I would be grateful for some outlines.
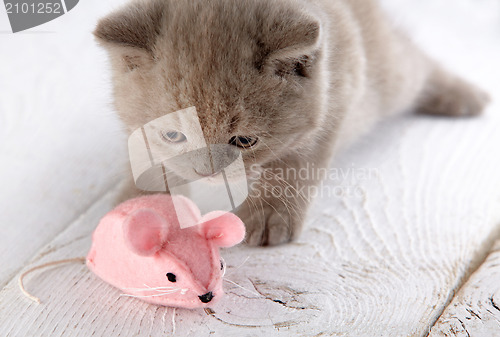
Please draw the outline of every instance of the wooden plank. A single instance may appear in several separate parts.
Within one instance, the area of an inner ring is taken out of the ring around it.
[[[466,337],[485,336],[496,336],[500,335],[500,241],[497,241],[491,253],[483,264],[470,278],[464,286],[457,294],[441,316],[429,335],[431,337],[436,336],[462,336]]]
[[[480,256],[486,254],[486,248],[499,223],[500,183],[498,175],[500,160],[500,136],[497,132],[500,126],[500,106],[496,103],[481,119],[455,120],[417,116],[400,116],[381,125],[347,153],[340,154],[332,166],[348,177],[330,180],[311,211],[305,232],[298,241],[290,245],[268,249],[235,248],[222,252],[228,264],[226,287],[227,296],[209,312],[180,310],[147,305],[136,300],[121,297],[119,292],[96,278],[83,265],[69,264],[35,272],[26,279],[26,287],[43,301],[38,305],[23,297],[18,288],[16,278],[6,278],[6,285],[0,292],[0,336],[49,336],[167,335],[196,336],[214,335],[223,336],[290,336],[338,335],[353,336],[413,336],[426,335]],[[443,49],[442,58],[469,65],[469,73],[474,78],[484,78],[484,86],[495,94],[500,85],[497,63],[500,53],[487,34],[479,34],[471,19],[466,28],[475,34],[449,33],[447,37],[459,36],[462,47],[448,43],[452,38],[434,39],[436,50]],[[100,218],[111,206],[111,194],[101,199],[87,212],[34,256],[30,264],[23,269],[49,261],[85,255],[90,243],[90,234]],[[38,248],[28,247],[22,237],[10,242],[8,248],[31,257]],[[426,21],[422,24],[434,33],[443,14],[433,16],[424,10]],[[65,199],[78,200],[62,192],[47,211],[48,220]],[[50,240],[51,235],[44,234],[43,226],[29,236],[44,235],[44,240]],[[24,259],[17,260],[11,273],[22,267]],[[108,165],[95,157],[101,172]],[[463,36],[468,36],[469,47],[464,47]],[[453,11],[451,2],[439,1]],[[56,222],[55,227],[64,228],[66,222]],[[468,10],[461,21],[470,18]],[[81,69],[91,69],[92,65],[86,64]],[[463,60],[453,55],[467,55]],[[89,1],[89,7],[99,7]]]
[[[101,80],[111,76],[102,54],[89,31],[96,21],[96,17],[104,14],[109,8],[107,4],[96,4],[82,1],[75,10],[66,16],[29,31],[11,34],[6,14],[2,7],[0,23],[0,43],[2,47],[0,69],[0,176],[1,180],[0,209],[0,287],[4,286],[35,254],[65,228],[107,190],[121,179],[121,174],[126,168],[126,139],[121,133],[121,128],[111,110],[110,99],[111,85]]]
[[[22,296],[13,278],[0,293],[0,336],[34,335],[71,336],[106,335],[172,335],[174,328],[179,336],[221,335],[265,336],[298,335],[401,336],[426,334],[462,281],[477,254],[485,245],[499,222],[500,179],[496,173],[500,158],[497,129],[500,119],[452,120],[413,116],[403,116],[384,124],[352,151],[339,155],[333,173],[348,175],[339,181],[332,180],[326,183],[311,212],[306,230],[300,240],[292,244],[274,248],[237,247],[223,252],[228,265],[225,297],[213,307],[210,314],[202,310],[183,310],[152,306],[133,299],[120,297],[120,292],[99,280],[82,265],[70,264],[35,272],[26,279],[26,287],[43,301],[39,305]],[[50,261],[85,255],[90,244],[90,234],[100,218],[110,207],[112,196],[107,195],[38,254],[28,267]],[[327,193],[344,193],[341,198]]]

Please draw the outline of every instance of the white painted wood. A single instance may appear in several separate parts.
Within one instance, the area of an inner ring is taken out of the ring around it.
[[[112,193],[100,197],[90,209],[67,226],[65,225],[89,203],[86,190],[77,198],[65,189],[51,189],[26,201],[36,205],[33,200],[46,201],[39,207],[22,208],[22,198],[11,197],[16,190],[11,182],[9,194],[2,194],[2,216],[7,209],[13,214],[0,222],[2,232],[6,231],[12,236],[0,237],[0,273],[6,284],[0,292],[0,336],[97,336],[174,335],[183,336],[315,336],[424,336],[440,316],[478,257],[486,253],[487,244],[500,223],[500,133],[500,106],[496,102],[483,117],[476,119],[451,119],[406,115],[385,122],[346,153],[339,154],[332,166],[346,174],[353,168],[359,176],[326,182],[324,194],[318,198],[309,216],[305,232],[297,242],[286,246],[267,249],[240,247],[222,252],[228,266],[225,298],[212,308],[212,313],[151,306],[134,299],[119,297],[119,292],[96,278],[83,265],[73,264],[63,265],[36,272],[26,278],[25,287],[43,301],[38,305],[23,297],[12,275],[33,266],[50,261],[85,255],[90,245],[90,234],[103,214],[111,207]],[[401,16],[412,15],[415,23],[424,17],[419,30],[432,51],[490,90],[498,102],[500,84],[498,22],[486,5],[492,1],[423,0],[409,10],[410,0],[388,1]],[[85,187],[94,182],[101,190],[108,181],[106,174],[92,176],[105,171],[115,163],[108,156],[117,149],[111,145],[107,150],[81,161],[68,157],[73,172],[91,157],[94,169],[80,175],[60,175],[60,184],[66,184],[78,178]],[[94,16],[92,6],[101,7],[100,2],[90,0],[79,3],[82,12]],[[453,17],[457,25],[447,31],[441,21]],[[14,227],[18,214],[26,214],[31,220]],[[93,143],[86,137],[90,148],[103,148],[103,137]],[[44,175],[40,174],[32,183],[42,189]],[[20,212],[12,212],[5,202],[10,200]],[[492,286],[483,282],[485,293],[492,293]],[[2,75],[11,74],[0,61]],[[50,175],[51,186],[58,181],[56,175]],[[28,257],[34,257],[29,264],[24,264]],[[59,209],[66,209],[62,217]]]
[[[344,170],[373,168],[376,173],[366,179],[352,179],[326,184],[325,188],[345,187],[344,191],[362,191],[364,196],[320,197],[311,212],[306,231],[298,242],[283,247],[257,249],[242,247],[222,252],[228,264],[227,279],[239,285],[226,282],[227,295],[213,307],[213,315],[201,310],[192,311],[177,309],[175,313],[175,328],[178,336],[231,335],[256,336],[303,335],[393,336],[424,335],[439,316],[474,258],[499,223],[500,182],[496,170],[500,156],[497,133],[499,119],[458,120],[436,119],[425,117],[405,116],[384,124],[354,151],[341,155],[336,167]],[[140,334],[158,336],[173,333],[172,309],[152,306],[129,298],[120,298],[120,293],[96,278],[83,265],[73,264],[37,271],[26,279],[26,287],[43,301],[38,305],[23,297],[14,278],[0,293],[0,335],[14,336],[25,335],[115,335],[130,336]],[[90,245],[90,233],[110,205],[112,195],[108,195],[40,252],[30,266],[60,259],[84,255]]]
[[[118,182],[126,167],[125,140],[121,133],[121,128],[112,112],[110,93],[109,72],[105,62],[104,53],[99,50],[90,32],[98,16],[103,15],[110,9],[110,5],[91,1],[81,1],[70,14],[29,31],[12,34],[4,7],[0,8],[0,199],[0,287],[4,286],[35,253],[52,240],[55,235],[65,228],[107,190]]]
[[[484,263],[470,278],[467,282],[460,290],[434,326],[431,331],[429,337],[446,336],[481,337],[500,336],[500,240],[497,243]]]

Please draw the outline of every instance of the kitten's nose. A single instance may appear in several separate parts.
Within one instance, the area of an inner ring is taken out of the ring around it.
[[[203,177],[211,177],[216,175],[220,173],[220,171],[214,172],[208,172],[208,173],[197,171],[199,170],[195,169],[193,170],[199,175]]]
[[[213,298],[214,297],[211,291],[203,295],[199,296],[199,298],[202,303],[206,303],[210,302]]]

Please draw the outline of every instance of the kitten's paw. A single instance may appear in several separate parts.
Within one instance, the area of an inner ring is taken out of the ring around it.
[[[290,242],[294,233],[287,218],[283,219],[281,214],[274,213],[270,215],[263,225],[261,222],[261,224],[250,221],[245,223],[247,227],[247,235],[245,241],[246,244],[252,246],[271,246],[278,245]]]
[[[252,209],[244,204],[236,213],[245,224],[246,230],[245,244],[252,246],[274,246],[290,242],[295,236],[301,225],[301,220],[290,215],[285,208],[267,206],[259,207],[259,210]]]
[[[442,71],[435,74],[431,80],[430,85],[426,94],[423,98],[419,107],[419,111],[426,114],[450,116],[475,116],[481,114],[490,101],[489,94],[472,84],[454,75]]]

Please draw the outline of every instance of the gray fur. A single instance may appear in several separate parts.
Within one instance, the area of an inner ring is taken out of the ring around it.
[[[244,152],[245,165],[257,164],[260,169],[293,167],[299,169],[313,163],[316,167],[325,166],[334,152],[350,143],[384,117],[411,108],[427,113],[449,115],[474,115],[481,112],[488,99],[483,92],[444,70],[413,45],[403,34],[393,29],[375,1],[355,0],[142,0],[135,1],[100,21],[94,33],[112,58],[115,102],[118,113],[130,132],[167,113],[193,106],[197,108],[205,137],[210,144],[226,144],[232,136],[258,136],[259,141],[256,147]],[[252,197],[237,211],[247,226],[247,243],[255,245],[272,245],[286,242],[299,235],[310,200],[308,196],[264,197]],[[295,188],[318,183],[318,179],[304,180],[272,178],[267,178],[254,185],[257,192],[290,185]]]

